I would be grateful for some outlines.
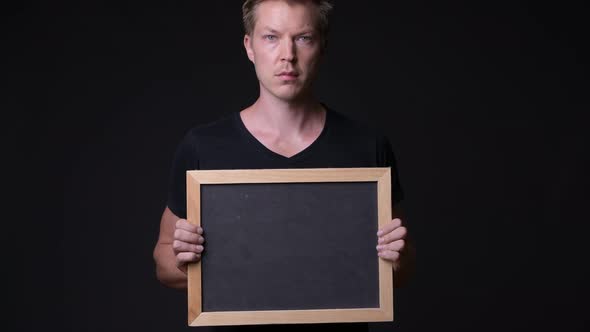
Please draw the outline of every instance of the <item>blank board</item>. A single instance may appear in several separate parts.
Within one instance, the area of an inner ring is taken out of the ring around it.
[[[376,255],[377,230],[383,224],[391,220],[391,173],[389,168],[326,168],[318,169],[224,170],[187,171],[187,209],[189,222],[203,226],[206,246],[201,262],[189,265],[188,286],[189,325],[198,326],[389,321],[393,319],[392,265]]]

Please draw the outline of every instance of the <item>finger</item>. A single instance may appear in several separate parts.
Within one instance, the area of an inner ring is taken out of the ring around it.
[[[201,259],[201,255],[196,253],[190,252],[183,252],[176,255],[176,260],[177,266],[180,266],[189,263],[197,262]]]
[[[402,225],[401,219],[397,218],[396,218],[389,222],[387,223],[380,228],[377,234],[378,236],[382,236],[384,234],[390,233],[390,232],[399,227]]]
[[[176,228],[178,229],[182,229],[188,231],[192,233],[202,234],[203,233],[203,229],[199,226],[194,224],[189,223],[186,219],[179,219],[176,223]]]
[[[389,261],[394,262],[398,261],[400,256],[399,252],[386,250],[384,251],[380,251],[378,252],[378,256]]]
[[[204,238],[198,234],[194,233],[181,229],[176,229],[174,233],[174,239],[177,240],[193,244],[203,244],[204,242]]]
[[[387,244],[377,245],[377,247],[376,247],[378,251],[387,251],[387,250],[400,252],[404,249],[405,245],[405,241],[403,240],[398,240]]]
[[[202,245],[198,245],[185,242],[177,240],[174,240],[172,246],[175,253],[186,252],[203,253],[201,252],[205,249]]]
[[[385,244],[390,243],[397,240],[404,239],[407,233],[407,229],[403,226],[400,226],[389,233],[384,235],[378,239],[378,244]]]

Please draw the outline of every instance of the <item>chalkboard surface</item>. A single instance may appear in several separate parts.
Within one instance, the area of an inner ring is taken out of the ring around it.
[[[266,310],[349,308],[375,308],[379,306],[378,263],[376,258],[377,206],[376,183],[355,183],[223,184],[201,186],[202,222],[206,240],[206,249],[202,263],[203,311]]]
[[[391,263],[377,257],[376,244],[378,227],[391,220],[391,173],[389,168],[329,168],[323,169],[224,170],[187,171],[187,214],[189,222],[203,226],[206,247],[201,261],[188,266],[188,301],[189,324],[195,326],[386,321],[393,320],[393,292]]]

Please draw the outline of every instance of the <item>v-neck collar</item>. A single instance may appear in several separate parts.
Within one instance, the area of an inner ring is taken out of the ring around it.
[[[324,139],[328,133],[330,125],[331,112],[329,108],[322,104],[326,112],[324,125],[320,134],[311,144],[291,157],[287,157],[269,149],[263,144],[248,130],[240,116],[240,111],[234,112],[234,121],[238,129],[248,141],[250,141],[255,148],[262,153],[273,159],[289,163],[294,162],[303,158],[314,150]]]

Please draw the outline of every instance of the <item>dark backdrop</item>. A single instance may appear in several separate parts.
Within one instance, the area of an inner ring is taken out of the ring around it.
[[[396,293],[396,322],[373,325],[372,330],[424,331],[433,329],[454,331],[541,330],[581,331],[588,328],[588,287],[585,274],[589,167],[587,129],[588,94],[587,18],[582,3],[499,1],[338,1],[333,15],[328,54],[317,85],[318,95],[332,108],[385,131],[393,143],[406,196],[406,221],[418,249],[418,271],[410,286]],[[258,90],[253,69],[242,49],[241,11],[239,1],[113,1],[49,2],[6,7],[4,53],[9,55],[4,83],[6,165],[22,177],[5,174],[13,200],[5,233],[7,286],[18,294],[7,316],[19,320],[19,330],[124,331],[186,331],[186,297],[184,292],[164,288],[156,281],[151,254],[165,202],[168,171],[176,144],[188,128],[245,107],[255,100]]]

